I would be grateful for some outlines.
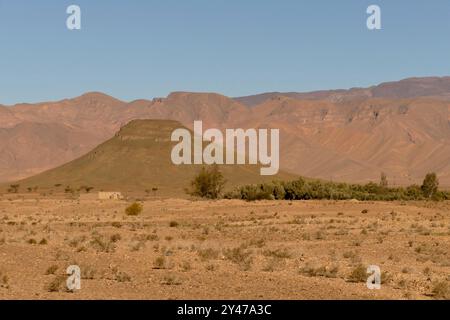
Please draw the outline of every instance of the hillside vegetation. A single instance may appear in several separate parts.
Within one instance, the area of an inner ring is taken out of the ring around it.
[[[254,184],[242,186],[231,192],[225,193],[225,198],[232,199],[241,199],[250,201],[259,200],[344,200],[355,199],[361,201],[383,201],[406,200],[450,200],[450,192],[438,190],[439,182],[435,174],[433,173],[427,175],[423,182],[422,186],[414,185],[404,188],[403,187],[389,188],[382,183],[378,184],[372,182],[364,185],[360,184],[337,183],[318,180],[309,180],[302,178],[292,181],[276,181],[269,183]]]

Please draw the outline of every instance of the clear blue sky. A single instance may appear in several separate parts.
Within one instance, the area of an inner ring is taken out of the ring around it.
[[[405,0],[347,0],[343,1],[327,0],[147,0],[0,0],[0,104],[53,100],[76,96],[88,91],[101,91],[125,100],[165,96],[172,91],[210,91],[232,96],[239,96],[271,91],[307,91],[321,89],[365,86],[412,76],[450,75],[450,0],[419,1]],[[78,4],[82,10],[82,31],[70,31],[66,29],[66,7],[71,4]],[[379,4],[382,10],[382,31],[369,31],[366,27],[366,8],[371,4]]]

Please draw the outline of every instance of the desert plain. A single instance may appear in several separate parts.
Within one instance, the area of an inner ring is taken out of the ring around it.
[[[247,202],[236,200],[209,201],[188,199],[142,199],[143,212],[136,216],[125,215],[125,209],[131,202],[123,200],[111,201],[45,198],[9,198],[6,194],[0,198],[0,299],[449,299],[450,267],[450,202],[271,201]],[[66,268],[75,264],[81,268],[81,289],[72,292],[66,289]],[[382,273],[381,290],[368,290],[366,283],[368,265],[378,265]]]

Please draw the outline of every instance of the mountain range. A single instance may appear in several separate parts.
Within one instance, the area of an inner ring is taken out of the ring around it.
[[[450,186],[450,77],[406,78],[397,82],[384,83],[373,87],[299,93],[269,93],[237,98],[231,98],[214,93],[175,92],[164,98],[125,102],[101,93],[93,92],[71,99],[54,102],[0,106],[0,181],[4,182],[27,178],[77,159],[111,138],[130,121],[137,119],[174,120],[191,129],[195,120],[202,120],[205,128],[280,128],[280,153],[281,169],[294,174],[337,181],[358,182],[378,181],[381,172],[386,173],[391,184],[396,185],[419,183],[427,172],[436,171],[443,185]]]

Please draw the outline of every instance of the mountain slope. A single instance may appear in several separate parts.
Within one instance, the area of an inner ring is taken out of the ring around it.
[[[26,177],[70,161],[80,154],[85,153],[95,147],[95,135],[79,129],[73,128],[63,124],[55,123],[43,123],[23,122],[9,128],[0,128],[0,181],[6,181]]]
[[[389,100],[383,99],[369,99],[362,102],[351,102],[338,104],[325,101],[304,101],[288,98],[282,98],[268,101],[254,108],[255,117],[244,124],[250,127],[275,127],[281,129],[281,168],[302,175],[344,181],[364,182],[377,181],[382,171],[389,175],[391,183],[400,184],[420,183],[427,172],[436,171],[444,185],[449,185],[450,141],[450,102],[426,98]]]

